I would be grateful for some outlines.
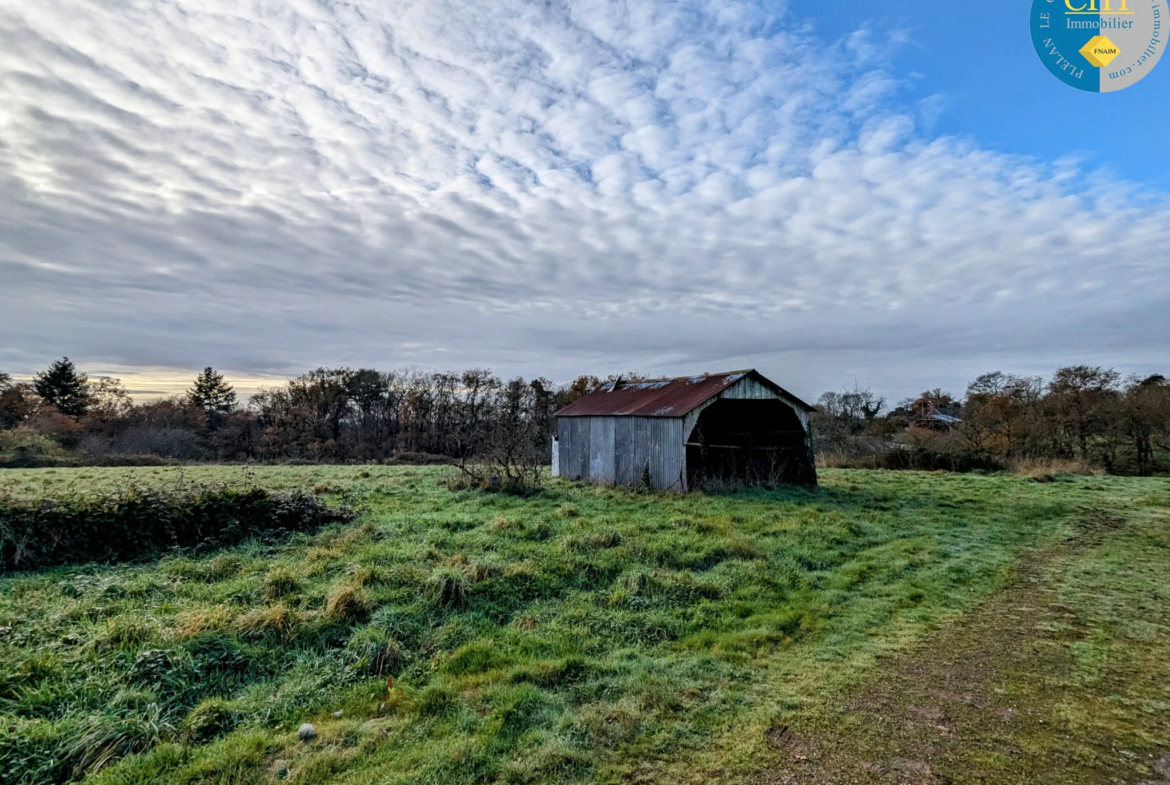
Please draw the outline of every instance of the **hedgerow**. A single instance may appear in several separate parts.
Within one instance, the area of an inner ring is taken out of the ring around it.
[[[325,525],[353,520],[356,512],[348,507],[330,508],[319,496],[300,492],[284,493],[255,488],[185,485],[158,490],[132,486],[109,494],[79,494],[25,498],[0,494],[0,571],[31,570],[70,563],[130,561],[176,549],[192,549],[196,552],[235,545],[250,539],[275,541],[295,532],[311,532]]]

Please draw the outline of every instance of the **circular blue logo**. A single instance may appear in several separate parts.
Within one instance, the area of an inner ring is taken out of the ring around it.
[[[1068,85],[1088,92],[1114,92],[1135,84],[1152,71],[1166,46],[1167,0],[1033,0],[1031,15],[1031,34],[1036,51],[1049,71]]]

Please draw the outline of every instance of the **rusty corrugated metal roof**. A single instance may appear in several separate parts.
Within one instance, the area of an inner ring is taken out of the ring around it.
[[[597,416],[681,417],[747,376],[752,375],[760,382],[770,387],[811,411],[813,408],[753,370],[664,379],[636,380],[623,380],[607,384],[597,391],[585,396],[557,412],[557,417]]]

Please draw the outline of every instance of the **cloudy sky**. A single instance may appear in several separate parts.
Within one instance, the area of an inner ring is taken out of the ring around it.
[[[991,370],[1045,373],[1067,363],[1107,364],[1127,372],[1170,372],[1170,158],[1165,137],[1170,64],[1118,95],[1080,94],[1047,74],[1031,48],[1024,4],[1001,0],[921,17],[922,2],[895,0],[877,12],[863,0],[773,2],[334,0],[0,0],[0,370],[25,375],[66,353],[88,371],[118,373],[142,391],[181,384],[188,370],[214,364],[245,385],[322,365],[491,369],[560,378],[630,369],[682,374],[753,366],[805,397],[861,380],[895,399],[938,384],[958,391],[976,374]]]

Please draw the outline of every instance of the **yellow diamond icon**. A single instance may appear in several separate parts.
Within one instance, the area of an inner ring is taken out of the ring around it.
[[[1093,66],[1100,68],[1107,66],[1120,52],[1117,46],[1104,35],[1097,35],[1087,42],[1080,52]]]

